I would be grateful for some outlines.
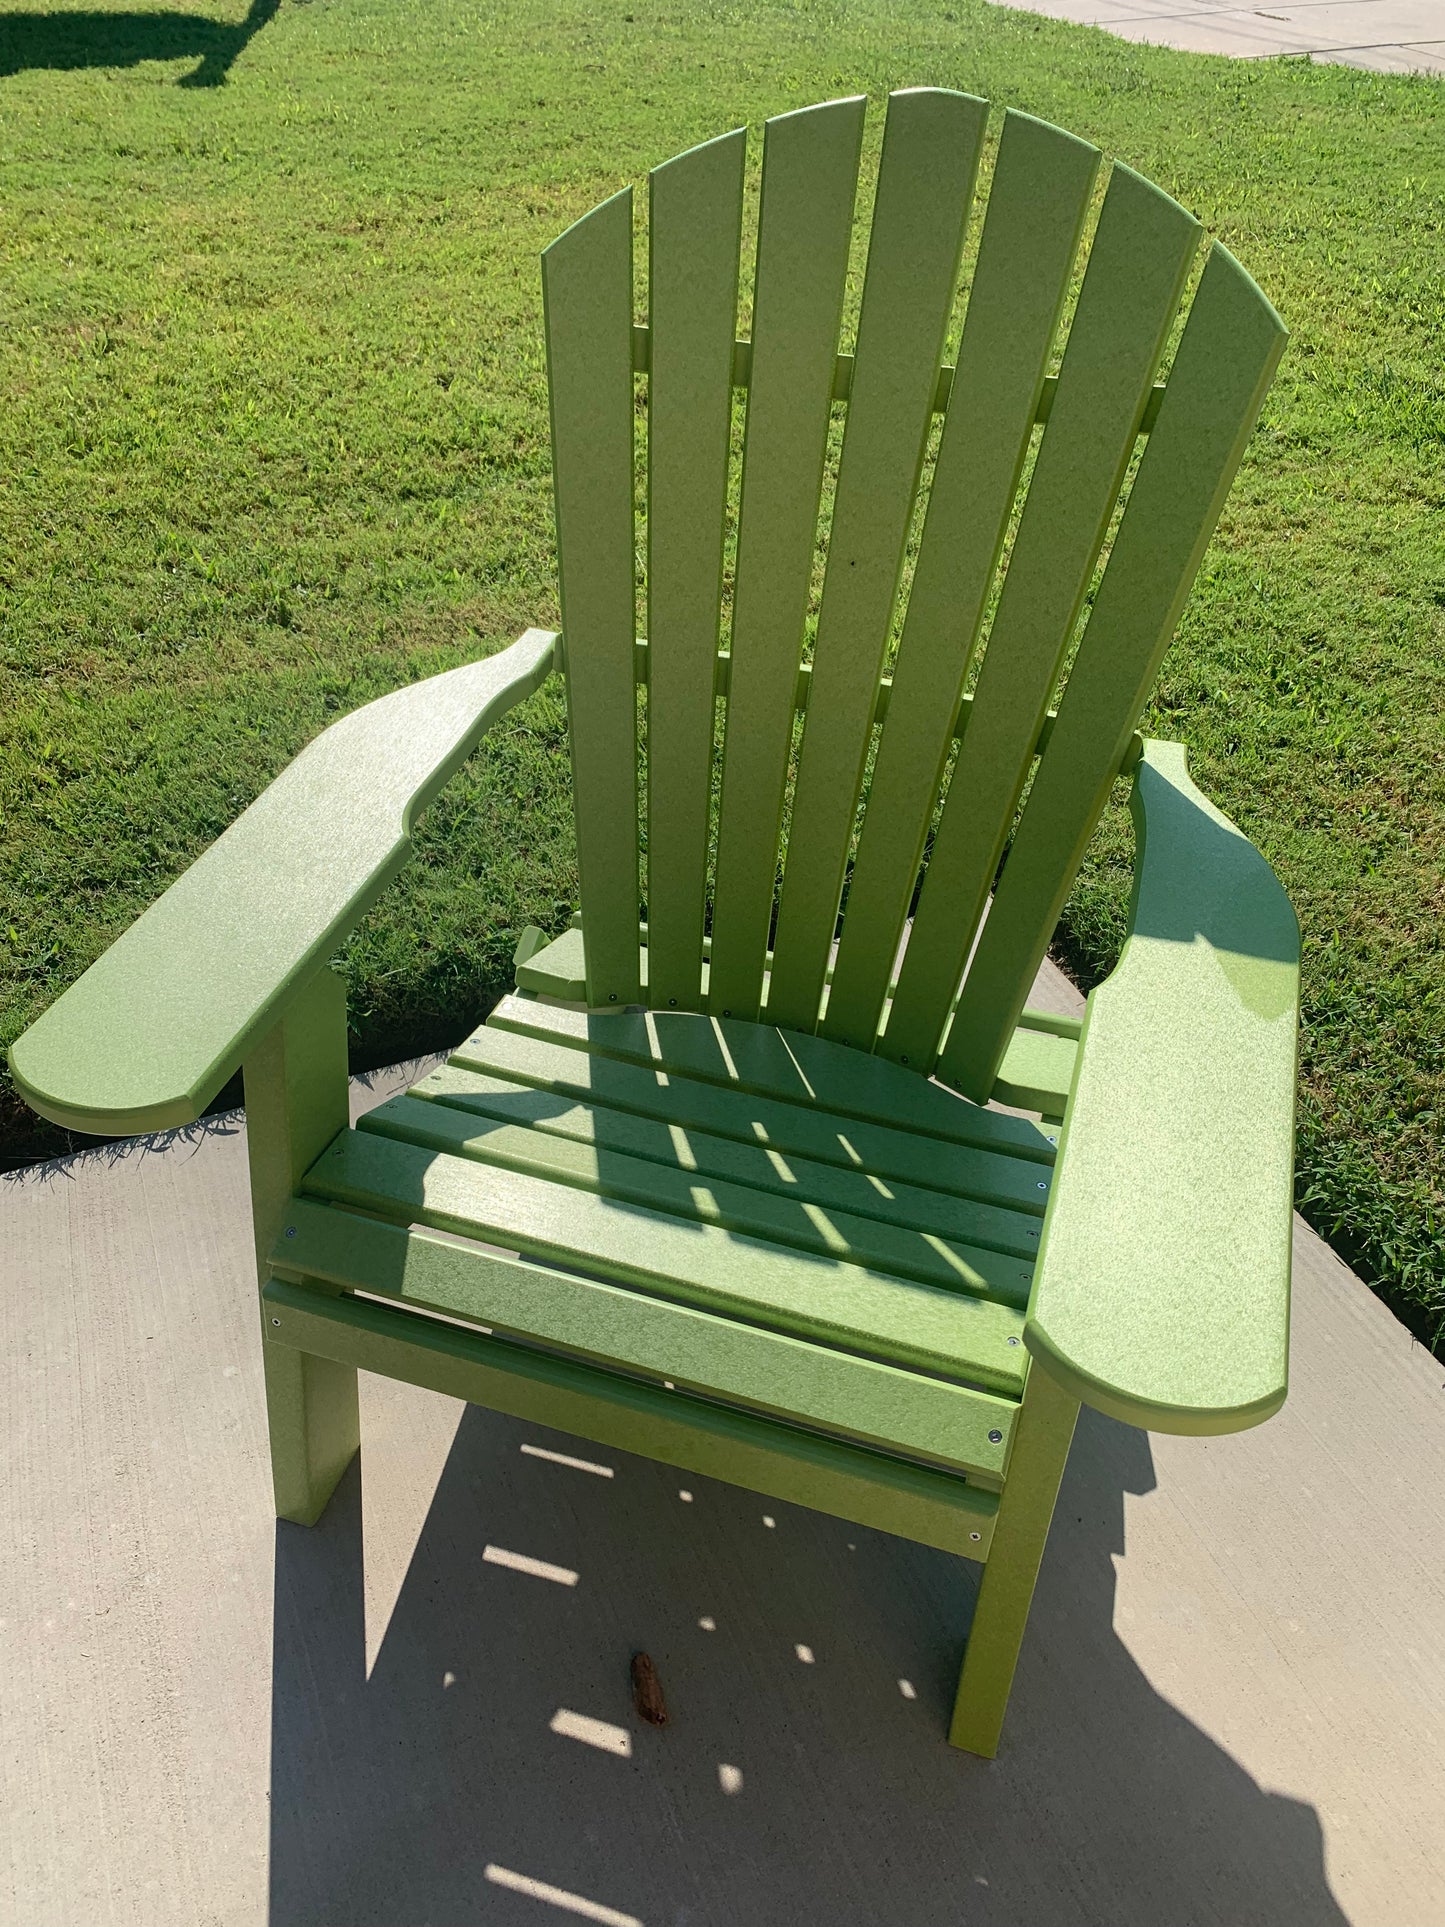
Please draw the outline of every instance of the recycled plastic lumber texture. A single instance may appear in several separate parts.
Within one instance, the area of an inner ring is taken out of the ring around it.
[[[665,1118],[570,1100],[557,1092],[445,1064],[429,1076],[409,1094],[467,1114],[476,1130],[482,1118],[492,1122],[484,1149],[489,1161],[508,1161],[509,1130],[524,1125],[526,1136],[559,1137],[590,1149],[601,1178],[609,1174],[611,1154],[622,1153],[703,1177],[720,1178],[801,1201],[824,1215],[839,1211],[947,1239],[974,1241],[1031,1261],[1038,1250],[1042,1204],[1025,1197],[1013,1211],[964,1195],[847,1166],[780,1152],[762,1143],[668,1122]],[[518,1153],[529,1149],[517,1138]]]
[[[984,1109],[884,1058],[813,1036],[755,1023],[668,1012],[577,1012],[510,995],[498,1003],[485,1027],[510,1030],[623,1061],[640,1063],[669,1076],[683,1076],[798,1105],[812,1105],[842,1116],[874,1121],[952,1142],[999,1150],[1049,1163],[1056,1148],[1047,1127]]]
[[[1216,244],[1210,254],[1170,371],[1166,401],[1139,467],[1049,743],[1041,759],[969,973],[967,994],[946,1040],[939,1075],[971,1095],[987,1092],[1048,943],[1178,619],[1283,349],[1285,337],[1280,319],[1227,251]]]
[[[590,1000],[599,1003],[636,1001],[638,991],[636,922],[640,895],[635,700],[632,661],[636,624],[633,539],[632,206],[629,188],[569,227],[543,254],[543,289],[549,377],[555,504],[580,888],[592,931]]]
[[[538,687],[554,667],[555,634],[533,628],[505,651],[382,697],[336,722],[313,741],[237,820],[13,1046],[10,1060],[19,1090],[37,1111],[66,1128],[101,1135],[172,1129],[193,1121],[275,1019],[286,997],[320,966],[407,860],[413,823],[497,718]]]
[[[1005,118],[920,545],[854,868],[826,1013],[820,1028],[831,1037],[867,1046],[877,1034],[959,711],[966,679],[1023,467],[1100,157],[1096,148],[1038,120],[1010,111]]]
[[[869,252],[814,650],[811,695],[797,774],[768,1003],[771,1022],[809,1030],[816,1026],[874,708],[920,472],[987,111],[983,100],[942,90],[917,88],[890,96],[870,232]]]
[[[1019,1026],[1009,1040],[989,1097],[1001,1103],[1061,1115],[1070,1088],[1076,1048],[1075,1036],[1037,1028],[1040,1019],[1048,1014],[1024,1010],[1019,1016]],[[517,989],[573,1002],[586,1001],[585,942],[583,929],[575,926],[520,958],[516,972]],[[644,999],[658,1004],[649,991],[649,946],[645,940],[639,958]],[[703,961],[703,982],[706,987],[708,965]]]
[[[651,926],[651,996],[665,1007],[700,1008],[715,704],[714,679],[719,634],[746,133],[739,129],[655,169],[650,176],[650,362],[648,386],[648,634],[652,640],[647,715],[648,767],[647,893]]]
[[[851,233],[865,101],[861,96],[772,119],[765,132],[751,368],[742,476],[727,732],[718,828],[715,926],[709,1007],[745,1018],[758,1015],[776,875],[778,838],[793,717],[793,695],[808,599]]]
[[[650,685],[653,673],[653,651],[646,637],[635,639],[633,656],[634,678],[639,685]],[[808,708],[814,670],[810,662],[799,664],[794,681],[794,709],[800,714]],[[729,649],[719,649],[714,660],[714,696],[726,696],[730,687],[732,658]],[[963,692],[954,711],[946,720],[952,737],[959,738],[963,733],[973,702],[972,692]],[[885,675],[878,681],[873,714],[875,721],[882,722],[886,716],[892,692],[892,677]],[[1056,718],[1056,711],[1050,709],[1045,715],[1035,747],[1037,753],[1042,753]],[[710,938],[704,938],[704,956],[710,944]],[[1155,392],[1162,395],[1162,384]]]
[[[884,1125],[815,1104],[720,1087],[674,1069],[663,1073],[548,1037],[508,1031],[490,1023],[457,1048],[451,1066],[506,1077],[572,1099],[659,1120],[668,1126],[709,1132],[788,1157],[797,1154],[830,1165],[1031,1212],[1043,1210],[1051,1178],[1050,1164],[1028,1155],[1016,1155],[1011,1145],[979,1146],[922,1134],[906,1118],[898,1125]],[[1054,1148],[1038,1133],[1048,1160]]]
[[[995,1756],[1033,1593],[1078,1414],[1079,1403],[1041,1371],[1030,1371],[1009,1470],[1009,1505],[1003,1511],[975,1606],[949,1738],[951,1744],[990,1758]]]
[[[331,968],[322,968],[285,1002],[272,1026],[245,1058],[243,1072],[253,1237],[259,1285],[268,1280],[271,1249],[293,1205],[294,1194],[306,1171],[349,1120],[347,1010],[344,982]],[[305,1526],[316,1523],[361,1442],[357,1373],[331,1360],[268,1347],[263,1354],[273,1494],[277,1517]]]
[[[1238,1430],[1271,1416],[1286,1394],[1295,1059],[1298,1016],[1298,930],[1290,904],[1262,856],[1193,786],[1179,745],[1150,742],[1137,775],[1133,806],[1138,840],[1138,878],[1131,927],[1118,967],[1088,1001],[1076,1084],[1061,1148],[1057,1189],[1046,1225],[1026,1343],[1038,1359],[1074,1395],[1124,1421],[1164,1431],[1203,1434]]]
[[[588,1279],[295,1199],[273,1253],[278,1268],[515,1334],[600,1364],[632,1371],[889,1449],[1001,1478],[1018,1409],[1015,1402],[595,1280]]]
[[[752,351],[752,340],[740,337],[734,341],[731,384],[734,390],[746,390],[749,385]],[[835,358],[832,399],[836,402],[850,399],[854,367],[853,354],[840,352]],[[634,323],[632,331],[634,373],[647,374],[651,361],[651,331],[646,323]],[[955,365],[945,362],[939,366],[931,412],[938,415],[946,412],[956,372]],[[1045,376],[1038,395],[1035,418],[1040,424],[1048,419],[1057,389],[1057,375]],[[1141,436],[1151,432],[1166,385],[1160,381],[1153,387],[1140,424]],[[1006,109],[1005,122],[1030,121],[1032,117]],[[1075,138],[1038,121],[1035,125],[1067,141]]]
[[[368,1131],[616,1200],[642,1205],[691,1222],[716,1224],[822,1257],[838,1257],[945,1289],[962,1289],[1024,1308],[1038,1239],[1028,1254],[1010,1253],[837,1209],[825,1210],[812,1200],[725,1179],[699,1183],[699,1174],[674,1158],[668,1164],[606,1144],[601,1149],[525,1128],[481,1121],[445,1106],[398,1096],[365,1122]]]
[[[616,1281],[915,1369],[961,1378],[1016,1397],[1022,1385],[1021,1313],[1005,1305],[877,1272],[838,1258],[825,1259],[706,1223],[690,1222],[548,1181],[360,1132],[342,1134],[306,1176],[303,1191],[407,1224],[414,1223],[498,1242],[550,1263],[577,1264]]]
[[[992,1101],[1038,1111],[1048,1116],[1062,1116],[1071,1088],[1077,1053],[1077,1038],[1046,1031],[1029,1021],[1040,1014],[1026,1009],[1020,1013],[1019,1025],[1010,1037],[988,1098]]]
[[[364,1300],[328,1298],[300,1286],[274,1280],[264,1291],[267,1342],[303,1350],[536,1422],[975,1559],[985,1559],[999,1505],[995,1495],[950,1474],[675,1392],[670,1392],[458,1327],[438,1324]]]
[[[931,1070],[973,938],[984,913],[1041,727],[1135,443],[1145,405],[1199,236],[1198,223],[1167,196],[1125,168],[1115,167],[1106,193],[1061,367],[1057,396],[1045,428],[980,669],[966,735],[940,820],[881,1050]],[[966,982],[960,1010],[972,996]]]

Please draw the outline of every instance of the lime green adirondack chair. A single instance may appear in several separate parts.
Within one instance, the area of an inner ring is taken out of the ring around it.
[[[186,1124],[243,1063],[278,1513],[314,1522],[357,1446],[356,1367],[365,1367],[986,1562],[950,1736],[958,1746],[993,1753],[1079,1403],[1166,1432],[1224,1433],[1268,1418],[1285,1398],[1297,981],[1297,926],[1265,860],[1191,785],[1179,745],[1140,741],[1134,728],[1283,346],[1280,320],[1227,251],[1210,247],[1163,386],[1154,385],[1201,239],[1189,214],[1124,167],[1110,176],[1056,376],[1049,373],[1100,165],[1093,147],[1021,114],[1004,119],[955,367],[941,365],[986,123],[982,100],[924,89],[890,99],[853,354],[839,354],[865,102],[841,99],[767,124],[750,341],[736,341],[746,135],[701,145],[650,176],[648,323],[635,326],[631,195],[606,200],[544,256],[563,627],[374,703],[331,727],[14,1047],[14,1075],[37,1110],[78,1131],[130,1133]],[[326,959],[407,858],[410,825],[493,722],[556,670],[567,676],[581,880],[581,926],[521,959],[517,992],[430,1077],[348,1129],[344,992]],[[1131,774],[1139,863],[1128,945],[1079,1026],[1024,1004],[1111,784]],[[646,642],[638,640],[633,462],[639,388],[647,397]],[[732,405],[747,391],[728,647],[721,650]],[[814,629],[812,588],[830,425],[844,422]],[[1143,448],[1076,653],[1069,655],[1122,485]],[[899,586],[926,468],[930,482],[905,609]]]

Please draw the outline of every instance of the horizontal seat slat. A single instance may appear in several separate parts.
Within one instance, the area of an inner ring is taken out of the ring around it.
[[[1077,1024],[1072,1035],[1039,1030],[1035,1025],[1041,1013],[1025,1011],[1005,1053],[990,1097],[1002,1103],[1061,1115],[1068,1096],[1077,1049]],[[517,989],[570,1002],[586,1002],[585,938],[577,925],[518,960],[516,976]],[[640,981],[645,996],[649,987],[649,954],[645,921],[641,926]],[[702,990],[707,991],[710,966],[708,951],[710,939],[703,939]],[[826,990],[822,1006],[826,1014],[830,999]],[[891,987],[883,1009],[890,1008]]]
[[[399,1095],[361,1118],[359,1129],[658,1210],[688,1222],[714,1224],[815,1255],[837,1257],[892,1275],[987,1296],[1024,1309],[1032,1276],[1032,1260],[833,1208],[688,1169],[674,1156],[665,1163],[630,1153],[609,1143],[586,1143],[475,1116],[453,1106]]]
[[[582,1050],[485,1027],[452,1053],[451,1067],[504,1077],[586,1102],[762,1147],[786,1156],[799,1155],[855,1171],[1031,1213],[1043,1213],[1052,1181],[1052,1167],[834,1115],[802,1105],[771,1100],[595,1055]]]
[[[267,1342],[327,1357],[721,1480],[978,1560],[986,1559],[998,1506],[997,1496],[949,1473],[688,1396],[374,1302],[325,1294],[275,1280],[264,1289]]]
[[[1005,1166],[1052,1165],[1057,1137],[1029,1120],[981,1108],[891,1062],[814,1037],[741,1022],[730,1023],[695,1014],[650,1012],[588,1013],[510,995],[499,1002],[488,1021],[453,1053],[451,1061],[488,1069],[499,1032],[555,1046],[552,1057],[514,1052],[508,1060],[528,1082],[527,1062],[548,1063],[547,1078],[566,1078],[571,1054],[571,1083],[585,1094],[603,1096],[604,1064],[635,1064],[649,1072],[655,1088],[685,1080],[695,1102],[719,1092],[745,1096],[755,1104],[770,1104],[768,1129],[790,1130],[787,1113],[824,1119],[825,1129],[809,1134],[819,1142],[864,1123],[882,1127],[915,1152],[928,1148],[920,1139],[994,1156],[1000,1177]],[[1025,1173],[1017,1168],[1014,1179],[1021,1197]],[[740,1114],[719,1104],[718,1117]],[[709,1118],[697,1118],[707,1128],[717,1128]]]
[[[789,1250],[709,1224],[688,1223],[636,1205],[605,1199],[578,1189],[366,1133],[342,1132],[306,1175],[301,1190],[405,1223],[419,1223],[495,1242],[550,1262],[583,1267],[620,1282],[873,1357],[1022,1395],[1022,1314],[996,1302],[878,1273],[845,1261]]]
[[[1078,1052],[1077,1039],[1022,1025],[1015,1029],[1005,1051],[993,1086],[992,1097],[1000,1102],[1062,1115],[1072,1083]]]
[[[412,1090],[412,1096],[595,1147],[600,1156],[614,1151],[863,1217],[1033,1260],[1038,1247],[1041,1223],[1035,1209],[1005,1209],[976,1199],[793,1154],[785,1156],[771,1147],[593,1103],[563,1102],[553,1092],[449,1064],[440,1066]]]
[[[696,1392],[735,1401],[882,1448],[1001,1479],[1018,1406],[1009,1400],[799,1340],[595,1280],[587,1279],[297,1200],[273,1254],[273,1263],[341,1287],[359,1290],[490,1326],[608,1365],[651,1375]]]

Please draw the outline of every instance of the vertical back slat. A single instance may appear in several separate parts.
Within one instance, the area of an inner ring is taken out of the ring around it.
[[[728,704],[719,828],[709,1006],[744,1018],[758,1015],[775,879],[778,840],[825,455],[835,360],[845,286],[865,101],[858,97],[775,118],[766,127]]]
[[[1052,690],[1121,486],[1157,366],[1198,240],[1199,224],[1167,196],[1125,168],[1116,168],[1107,191],[1050,413],[994,618],[960,755],[945,804],[881,1049],[889,1057],[930,1068],[1008,835]]]
[[[854,365],[814,653],[810,695],[794,793],[767,1008],[771,1022],[811,1031],[817,1022],[882,667],[923,455],[987,110],[986,102],[963,94],[923,89],[894,93],[889,103],[873,216]]]
[[[626,189],[574,224],[542,255],[560,586],[581,896],[586,935],[588,1000],[596,1005],[640,1000],[636,702],[633,660],[636,627],[633,528],[632,214],[631,191]]]
[[[960,348],[857,856],[823,1030],[827,1035],[869,1047],[875,1037],[951,741],[952,728],[1023,465],[1099,160],[1098,150],[1049,125],[1012,111],[1005,117]]]
[[[650,174],[649,275],[650,371],[648,385],[648,950],[650,1003],[659,1008],[700,1009],[716,661],[719,630],[746,133],[740,129],[681,156]]]
[[[1267,300],[1227,251],[1213,246],[1170,374],[1157,421],[1138,471],[1045,754],[1041,760],[939,1065],[940,1075],[977,1099],[987,1098],[1004,1052],[1181,611],[1282,352],[1286,330]]]

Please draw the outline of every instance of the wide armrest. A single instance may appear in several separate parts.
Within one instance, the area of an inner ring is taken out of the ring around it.
[[[1130,931],[1117,968],[1089,999],[1024,1339],[1041,1366],[1082,1400],[1119,1419],[1166,1432],[1209,1434],[1244,1429],[1276,1412],[1286,1396],[1298,998],[1299,929],[1286,896],[1262,855],[1193,787],[1180,744],[1145,742],[1132,801],[1139,850]]]
[[[19,1091],[40,1114],[69,1129],[101,1135],[122,1135],[178,1127],[194,1120],[274,1020],[279,1004],[329,956],[406,860],[414,821],[498,717],[539,686],[555,665],[556,634],[533,629],[504,651],[384,696],[336,722],[310,743],[219,839],[13,1044],[9,1062]]]

